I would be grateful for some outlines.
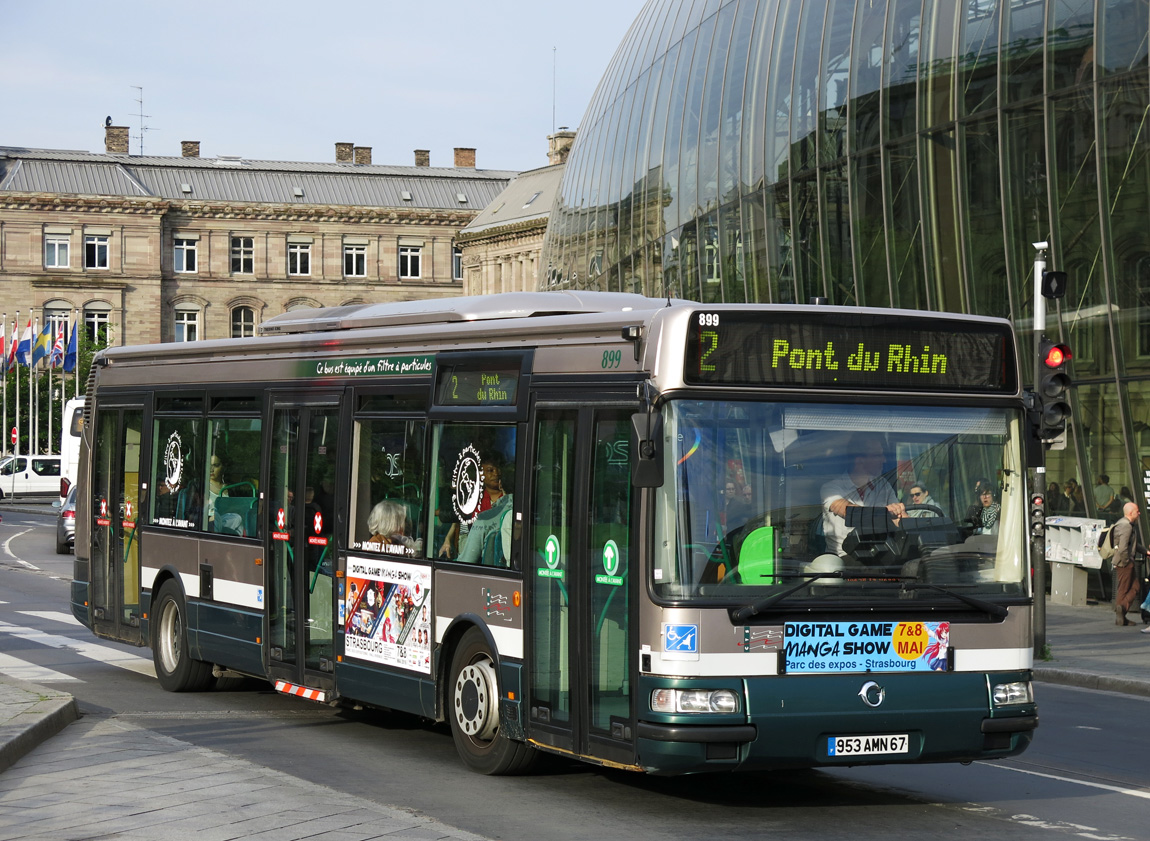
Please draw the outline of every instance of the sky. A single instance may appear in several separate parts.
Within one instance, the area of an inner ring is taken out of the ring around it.
[[[431,166],[452,166],[454,147],[475,147],[478,168],[524,170],[546,165],[547,135],[560,126],[576,128],[614,53],[644,0],[579,0],[559,3],[534,0],[342,0],[335,2],[211,0],[177,3],[166,0],[106,0],[102,2],[0,0],[3,42],[0,52],[0,145],[104,152],[104,118],[131,129],[130,153],[139,154],[142,121],[144,154],[179,156],[181,140],[200,140],[202,157],[233,155],[259,160],[333,162],[336,141],[371,147],[373,164],[411,165],[417,148],[431,150]]]

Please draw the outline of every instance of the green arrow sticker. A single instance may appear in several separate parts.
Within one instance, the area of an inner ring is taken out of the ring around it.
[[[623,581],[622,577],[617,575],[620,565],[620,552],[617,544],[612,540],[608,540],[604,546],[602,553],[602,561],[605,574],[600,574],[595,576],[596,583],[618,586],[622,585]]]

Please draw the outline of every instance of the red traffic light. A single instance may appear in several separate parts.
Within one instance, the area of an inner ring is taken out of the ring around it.
[[[1073,357],[1070,349],[1067,345],[1061,344],[1052,344],[1046,350],[1046,355],[1042,362],[1049,368],[1058,368],[1070,361]]]

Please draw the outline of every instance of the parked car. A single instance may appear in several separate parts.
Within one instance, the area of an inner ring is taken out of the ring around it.
[[[75,511],[77,486],[73,485],[70,489],[65,501],[59,508],[57,523],[56,550],[57,554],[66,554],[74,550],[75,530]],[[58,501],[52,505],[59,505]]]
[[[0,463],[0,500],[9,495],[58,495],[60,486],[61,460],[60,456],[34,456],[15,455],[6,457]]]

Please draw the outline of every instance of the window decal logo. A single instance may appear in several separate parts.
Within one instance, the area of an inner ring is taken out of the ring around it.
[[[181,485],[183,466],[182,443],[178,432],[173,431],[169,437],[164,451],[164,463],[166,472],[165,483],[170,489],[175,490]]]
[[[477,519],[482,492],[481,460],[478,452],[472,445],[468,445],[459,455],[452,476],[453,497],[452,502],[454,512],[461,523],[470,524]]]

